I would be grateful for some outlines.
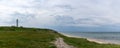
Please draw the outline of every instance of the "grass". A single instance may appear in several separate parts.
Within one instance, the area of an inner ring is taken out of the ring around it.
[[[0,48],[56,48],[56,46],[52,43],[50,42],[56,41],[54,40],[58,37],[62,37],[67,44],[75,46],[77,48],[120,48],[120,45],[108,44],[100,44],[93,42],[91,42],[85,39],[81,38],[77,38],[67,37],[56,32],[56,31],[48,29],[31,28],[27,28],[19,27],[20,28],[16,27],[0,27]]]
[[[57,48],[53,45],[55,44],[49,43],[53,41],[54,41],[57,36],[56,33],[58,33],[52,30],[46,29],[29,28],[24,28],[10,27],[0,27],[0,48]]]
[[[120,45],[110,44],[99,44],[95,42],[91,42],[86,39],[82,38],[76,38],[61,36],[63,37],[65,42],[70,45],[72,45],[78,48],[120,48]]]

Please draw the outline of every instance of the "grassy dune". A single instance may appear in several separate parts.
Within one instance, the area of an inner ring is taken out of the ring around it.
[[[95,42],[91,42],[86,39],[80,38],[74,38],[70,37],[62,36],[63,37],[65,42],[70,45],[72,45],[78,48],[120,48],[120,45],[110,44],[100,44]]]
[[[77,48],[120,48],[120,45],[108,44],[100,44],[93,42],[89,42],[88,40],[81,38],[73,38],[64,36],[60,34],[55,31],[49,29],[45,29],[31,28],[25,28],[19,27],[21,28],[13,27],[0,27],[0,48],[56,48],[56,46],[52,43],[51,42],[55,41],[56,38],[61,37],[62,37],[67,44],[75,46]]]
[[[0,48],[55,48],[55,46],[51,43],[50,42],[55,40],[55,39],[57,36],[55,31],[47,29],[43,29],[29,28],[24,28],[10,27],[0,27]]]

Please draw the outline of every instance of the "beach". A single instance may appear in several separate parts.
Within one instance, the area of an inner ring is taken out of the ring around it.
[[[120,43],[108,41],[108,40],[97,39],[84,37],[77,36],[65,33],[60,33],[63,34],[65,36],[69,37],[80,38],[84,38],[91,42],[95,42],[101,44],[120,44]]]

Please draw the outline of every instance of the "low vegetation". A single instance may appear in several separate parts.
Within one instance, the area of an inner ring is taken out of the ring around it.
[[[91,42],[86,39],[80,38],[76,38],[61,36],[65,39],[63,40],[70,45],[72,45],[76,47],[77,48],[120,48],[120,45],[110,44],[100,44],[95,42]]]
[[[57,36],[56,33],[58,32],[52,31],[54,30],[44,29],[30,28],[25,28],[11,27],[0,27],[0,48],[57,48],[51,43],[49,42],[54,41]]]
[[[31,28],[16,27],[0,27],[0,48],[56,48],[56,46],[52,43],[51,42],[55,41],[56,38],[61,37],[62,37],[67,44],[74,46],[77,48],[120,48],[120,45],[108,44],[100,44],[93,42],[91,42],[85,39],[81,38],[77,38],[67,37],[60,34],[55,31],[49,29],[45,29]]]

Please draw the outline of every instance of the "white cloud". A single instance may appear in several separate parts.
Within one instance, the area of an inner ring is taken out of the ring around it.
[[[119,15],[120,11],[120,5],[119,7],[120,1],[118,0],[1,0],[0,3],[0,19],[2,23],[1,24],[9,25],[8,21],[9,22],[14,22],[12,21],[19,17],[22,23],[22,25],[27,26],[69,26],[67,25],[72,26],[94,26],[111,25],[119,25],[120,23],[119,19],[120,17]],[[64,16],[74,18],[71,20],[66,20],[64,21],[65,18],[61,19],[61,21],[56,20],[56,16]],[[12,14],[16,14],[14,13],[19,13],[16,15],[10,15]],[[89,19],[87,20],[80,20],[82,19]]]

